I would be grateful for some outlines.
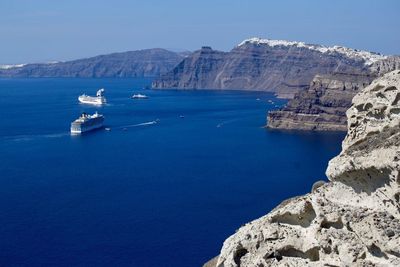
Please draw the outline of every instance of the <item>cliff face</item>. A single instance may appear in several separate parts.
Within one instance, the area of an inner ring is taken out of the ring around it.
[[[206,89],[232,89],[259,90],[275,92],[285,97],[290,97],[300,90],[307,88],[316,74],[330,74],[335,72],[344,73],[353,73],[368,72],[370,64],[385,57],[377,54],[340,47],[327,47],[315,45],[309,45],[299,42],[291,42],[275,40],[268,40],[253,38],[243,42],[229,52],[215,51],[208,47],[195,52],[192,56],[187,58],[171,71],[163,75],[153,83],[153,88]]]
[[[275,92],[279,96],[285,98],[295,98],[290,100],[285,108],[268,114],[268,124],[269,128],[288,129],[317,130],[346,130],[346,121],[345,112],[350,106],[352,97],[362,88],[369,84],[373,79],[400,67],[400,56],[384,56],[379,54],[337,46],[329,47],[288,41],[253,38],[244,41],[229,52],[220,52],[207,47],[193,53],[172,70],[153,82],[153,88],[159,89],[166,88],[191,89],[224,89],[257,90]]]
[[[42,64],[30,64],[19,67],[0,69],[0,77],[89,77],[93,78],[104,77],[156,77],[173,69],[184,57],[183,55],[162,49],[147,49],[145,50],[133,51],[121,53],[117,53],[105,55],[65,62]]]
[[[300,92],[295,95],[294,99],[290,100],[282,110],[268,112],[268,121],[267,123],[269,128],[288,129],[315,130],[328,130],[347,131],[345,111],[351,106],[352,99],[358,91],[368,85],[372,81],[375,76],[368,74],[352,74],[336,73],[329,75],[319,75],[315,76],[310,85],[308,90]]]
[[[367,69],[361,72],[349,73],[341,73],[335,72],[329,75],[317,75],[311,82],[308,90],[297,93],[292,100],[289,101],[285,107],[280,110],[269,112],[267,116],[267,124],[269,128],[284,129],[319,130],[333,130],[346,131],[346,121],[345,110],[350,107],[353,96],[359,91],[367,85],[375,78],[395,69],[400,69],[400,57],[396,56],[390,56],[372,63]]]
[[[285,201],[265,216],[245,225],[225,241],[216,265],[220,267],[239,266],[400,266],[400,94],[400,71],[395,71],[377,79],[355,96],[351,108],[347,111],[348,123],[348,133],[342,145],[342,152],[330,161],[326,174],[331,182],[314,186],[311,193]]]
[[[217,51],[213,50],[209,47],[204,47],[200,50],[195,52],[190,56],[187,57],[169,72],[162,75],[162,78],[158,79],[153,82],[153,88],[180,88],[184,89],[215,88],[219,88],[221,85],[219,80],[215,79],[216,74],[223,65],[226,52]]]
[[[398,69],[400,69],[400,56],[389,56],[385,58],[385,59],[374,62],[369,68],[371,72],[376,74],[376,75],[380,76],[388,72]]]

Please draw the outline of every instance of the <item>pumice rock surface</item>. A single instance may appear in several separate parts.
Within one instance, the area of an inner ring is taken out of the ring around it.
[[[315,187],[311,193],[285,201],[265,216],[245,225],[225,241],[215,266],[221,267],[268,266],[400,266],[400,174],[400,70],[395,70],[375,80],[353,98],[351,108],[347,111],[348,125],[348,133],[342,145],[342,152],[330,161],[326,173],[329,179],[328,183],[322,183]]]

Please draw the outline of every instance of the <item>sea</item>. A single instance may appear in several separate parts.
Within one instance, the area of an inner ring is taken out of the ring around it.
[[[146,266],[183,267],[200,266],[219,253],[224,240],[234,233],[242,225],[267,213],[285,199],[310,192],[313,183],[318,180],[326,180],[325,171],[329,160],[339,153],[344,134],[270,130],[265,128],[267,111],[282,107],[287,100],[277,99],[273,94],[262,92],[197,90],[150,90],[151,79],[122,79],[39,78],[35,79],[0,79],[0,266]],[[78,136],[70,136],[70,123],[83,112],[92,113],[97,111],[105,116],[105,128]],[[101,107],[78,104],[78,96],[83,93],[94,95],[99,88],[105,88],[107,104]],[[130,99],[134,93],[146,94],[148,99]]]

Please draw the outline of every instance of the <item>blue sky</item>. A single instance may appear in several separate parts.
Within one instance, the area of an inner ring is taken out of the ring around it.
[[[5,64],[74,59],[113,52],[159,47],[177,50],[195,50],[204,45],[209,45],[216,49],[228,51],[244,39],[255,36],[273,39],[284,39],[331,45],[335,44],[389,54],[400,54],[400,20],[398,14],[400,10],[400,0],[278,0],[274,1],[262,0],[204,0],[200,1],[184,0],[149,0],[141,1],[115,0],[111,1],[71,0],[66,1],[48,0],[0,0],[0,64]]]

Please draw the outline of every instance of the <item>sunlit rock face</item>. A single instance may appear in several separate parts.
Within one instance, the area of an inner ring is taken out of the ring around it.
[[[265,216],[245,225],[225,241],[216,265],[220,267],[237,266],[384,266],[400,266],[400,174],[400,71],[396,70],[376,79],[353,99],[351,108],[347,111],[348,125],[348,133],[343,143],[342,153],[330,161],[326,172],[330,182],[314,187],[312,193],[285,201]]]
[[[388,57],[372,58],[376,61],[370,61],[368,68],[350,72],[337,71],[324,75],[319,74],[314,77],[307,90],[303,90],[294,95],[294,98],[287,103],[287,105],[279,110],[269,112],[267,116],[267,124],[269,128],[282,129],[310,130],[325,131],[347,131],[347,120],[345,112],[351,105],[352,98],[376,78],[396,69],[400,69],[400,56],[386,56]]]
[[[172,70],[153,82],[153,88],[203,89],[257,90],[273,92],[284,98],[291,98],[297,92],[307,89],[313,78],[318,74],[322,75],[335,73],[369,73],[372,64],[380,60],[386,60],[386,56],[358,50],[336,46],[332,47],[327,47],[319,45],[311,45],[300,42],[293,42],[281,40],[272,40],[256,38],[245,40],[228,52],[217,51],[205,46],[186,58]]]
[[[267,118],[267,123],[269,128],[281,129],[285,129],[329,131],[347,131],[347,126],[346,111],[351,105],[352,98],[363,88],[371,83],[374,77],[369,74],[354,74],[337,73],[328,75],[316,75],[310,84],[310,88],[295,95],[294,99],[290,100],[285,107],[279,110],[269,112]]]

